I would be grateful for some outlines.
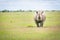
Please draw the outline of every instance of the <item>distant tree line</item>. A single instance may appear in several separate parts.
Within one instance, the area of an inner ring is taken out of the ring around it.
[[[5,10],[7,9],[0,11],[1,12],[32,12],[34,10],[21,10],[23,9],[17,10],[12,10],[14,11],[10,10]]]
[[[32,12],[37,10],[21,10],[23,9],[17,10],[12,10],[14,11],[10,10],[5,10],[7,9],[0,11],[1,12]],[[60,10],[44,10],[48,12],[50,11],[52,12],[59,11],[60,13]]]
[[[9,10],[3,10],[0,12],[9,12]]]

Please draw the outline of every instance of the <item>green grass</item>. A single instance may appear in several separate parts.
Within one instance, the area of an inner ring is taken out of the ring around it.
[[[46,31],[48,30],[43,30],[43,31],[39,29],[38,31],[38,28],[29,28],[31,29],[27,28],[25,28],[29,31],[24,30],[24,28],[19,30],[17,29],[12,30],[14,29],[5,29],[5,31],[0,31],[0,40],[60,40],[60,34],[59,30],[55,31],[49,31],[51,30]],[[22,32],[22,30],[23,30],[23,31]],[[37,30],[37,31],[36,32],[36,30]]]
[[[46,12],[46,17],[45,26],[54,26],[52,25],[56,26],[60,25],[60,21],[59,16],[60,18],[60,12]]]
[[[0,13],[0,18],[1,16],[0,20],[1,18],[0,23],[1,21],[1,26],[5,27],[9,27],[7,26],[12,27],[23,27],[32,26],[36,26],[33,18],[34,18],[34,12],[3,12],[5,13]],[[48,26],[59,25],[60,23],[60,18],[59,20],[60,16],[60,12],[46,12],[46,20],[44,26]]]
[[[14,27],[16,26],[17,27],[26,27],[31,25],[32,27],[34,24],[34,23],[33,19],[34,21],[33,16],[33,12],[8,12],[10,13],[7,12],[5,13],[0,13],[1,17],[2,18],[0,18],[2,23],[4,27],[9,27],[7,26]]]
[[[36,26],[33,18],[34,18],[34,12],[6,12],[4,13],[0,13],[0,15],[1,19],[0,17],[1,26],[6,27],[23,27],[32,26]],[[59,25],[60,23],[60,18],[59,20],[60,14],[60,12],[46,12],[46,20],[44,26],[48,26]]]
[[[0,40],[60,40],[60,31],[59,30],[60,30],[60,12],[46,12],[46,21],[45,20],[44,27],[46,27],[46,28],[36,28],[35,22],[35,23],[33,18],[34,18],[34,12],[0,12]],[[54,28],[48,28],[51,27],[51,26],[54,27]],[[29,27],[29,26],[33,26],[33,27]],[[55,27],[58,27],[58,28],[55,28]],[[59,27],[58,26],[59,26]]]

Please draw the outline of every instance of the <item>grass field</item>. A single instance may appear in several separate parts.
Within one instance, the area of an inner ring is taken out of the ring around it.
[[[38,28],[36,27],[33,17],[34,19],[34,12],[0,12],[0,40],[60,40],[60,12],[46,12],[46,20],[44,24],[44,27],[42,28]]]

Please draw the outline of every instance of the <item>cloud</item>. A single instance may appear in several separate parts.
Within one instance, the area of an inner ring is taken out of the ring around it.
[[[27,9],[25,10],[30,9],[60,9],[60,1],[58,0],[0,0],[0,9],[9,9],[13,10],[18,9]]]

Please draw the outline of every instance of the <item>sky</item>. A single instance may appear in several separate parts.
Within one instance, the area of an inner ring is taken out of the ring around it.
[[[27,10],[41,10],[39,9],[46,10],[60,10],[60,0],[0,0],[0,10],[5,10],[3,9],[12,10],[20,10],[18,9]]]

